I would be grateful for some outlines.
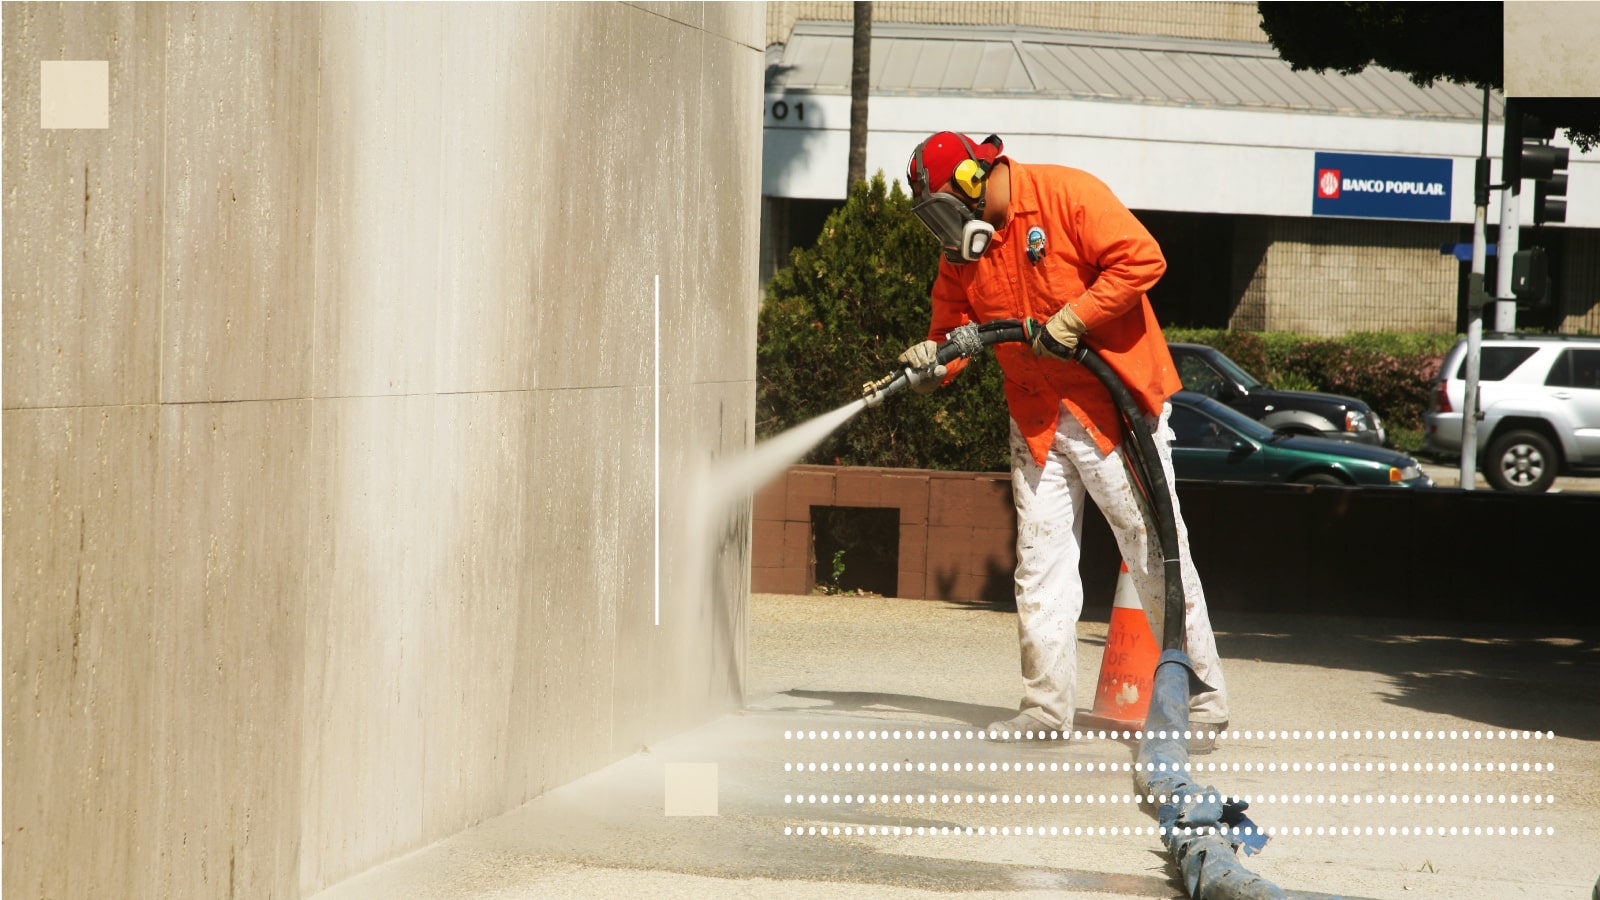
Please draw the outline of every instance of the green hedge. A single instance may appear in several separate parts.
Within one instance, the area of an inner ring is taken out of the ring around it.
[[[829,217],[814,247],[794,249],[790,262],[769,283],[758,322],[757,375],[757,437],[763,440],[857,399],[864,383],[897,369],[896,356],[927,333],[930,289],[937,272],[939,251],[935,240],[910,211],[910,201],[897,182],[890,189],[881,171],[869,182],[858,182],[845,205]],[[1431,380],[1445,351],[1457,340],[1454,335],[1363,333],[1336,339],[1317,339],[1295,334],[1167,328],[1168,341],[1212,345],[1273,387],[1345,393],[1368,401],[1383,418],[1395,445],[1414,450]],[[802,460],[811,463],[927,468],[969,471],[1003,471],[1009,467],[1007,414],[999,366],[985,353],[947,387],[925,397],[906,392],[862,414],[823,442]]]
[[[1354,396],[1370,404],[1391,430],[1412,431],[1420,429],[1432,382],[1445,352],[1459,339],[1456,335],[1377,332],[1354,333],[1338,338],[1319,339],[1290,333],[1258,333],[1221,330],[1165,328],[1168,341],[1204,344],[1215,347],[1272,387],[1321,391]]]

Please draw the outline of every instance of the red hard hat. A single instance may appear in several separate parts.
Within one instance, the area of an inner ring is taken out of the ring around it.
[[[978,161],[986,172],[1000,154],[1003,146],[998,136],[992,135],[981,143],[974,142],[967,135],[945,131],[934,134],[917,146],[908,162],[907,179],[914,199],[936,191],[950,183],[958,165],[969,158]]]

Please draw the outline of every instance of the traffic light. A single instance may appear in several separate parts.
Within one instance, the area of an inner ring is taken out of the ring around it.
[[[1517,299],[1530,304],[1538,304],[1548,294],[1548,262],[1543,248],[1535,247],[1517,251],[1512,258],[1512,290]]]
[[[1548,222],[1563,223],[1566,217],[1566,206],[1567,174],[1563,172],[1554,172],[1549,178],[1536,181],[1534,194],[1533,221],[1537,226]],[[1560,166],[1564,168],[1566,164],[1567,148],[1545,148],[1560,150]]]
[[[1564,222],[1566,217],[1567,170],[1569,154],[1568,148],[1549,145],[1547,141],[1554,137],[1554,127],[1545,126],[1536,116],[1524,115],[1518,175],[1522,178],[1535,180],[1533,221],[1536,225]]]

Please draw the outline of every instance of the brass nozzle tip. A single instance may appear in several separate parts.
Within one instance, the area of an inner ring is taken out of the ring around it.
[[[895,373],[891,373],[875,381],[865,383],[863,386],[863,396],[877,393],[890,384],[896,378]]]

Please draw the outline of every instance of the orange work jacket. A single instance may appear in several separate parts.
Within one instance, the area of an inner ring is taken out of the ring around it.
[[[1083,171],[1055,165],[1022,165],[1008,158],[1011,196],[1007,219],[980,260],[960,266],[943,259],[933,288],[930,339],[942,342],[949,331],[970,321],[1031,318],[1043,323],[1064,305],[1070,305],[1088,328],[1083,339],[1122,379],[1145,412],[1156,416],[1181,383],[1146,292],[1164,273],[1166,264],[1157,242],[1102,181]],[[1004,388],[1009,410],[1038,463],[1044,464],[1063,404],[1084,426],[1105,454],[1121,441],[1120,417],[1108,390],[1082,364],[1035,356],[1030,344],[998,344],[993,349],[1005,376]],[[960,360],[949,366],[947,382],[967,364]],[[1029,259],[1030,238],[1038,259]]]

